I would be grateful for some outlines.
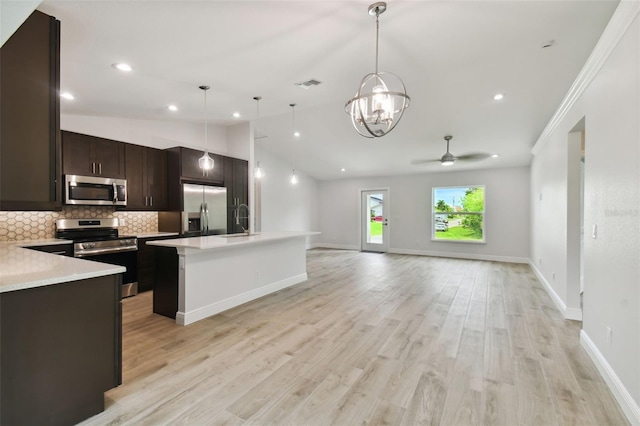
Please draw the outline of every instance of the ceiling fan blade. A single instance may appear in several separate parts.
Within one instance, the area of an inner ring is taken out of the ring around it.
[[[435,163],[439,163],[440,161],[440,159],[427,160],[428,159],[418,159],[416,160],[412,160],[411,163],[413,165],[421,165]]]
[[[471,153],[467,154],[458,156],[455,156],[456,160],[469,161],[478,161],[486,159],[490,157],[492,155],[485,153]]]

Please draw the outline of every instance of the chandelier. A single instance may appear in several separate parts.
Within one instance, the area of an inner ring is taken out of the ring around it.
[[[385,72],[379,72],[378,67],[379,21],[379,15],[386,11],[387,6],[386,2],[375,2],[368,7],[368,14],[376,16],[376,49],[375,72],[365,75],[355,96],[347,101],[344,111],[350,115],[353,126],[360,135],[370,138],[382,137],[391,131],[399,122],[405,109],[409,106],[410,100],[403,82],[396,74]]]

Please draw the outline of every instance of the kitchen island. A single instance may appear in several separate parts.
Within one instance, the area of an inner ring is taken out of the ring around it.
[[[175,319],[178,324],[187,325],[263,296],[306,280],[306,238],[319,232],[265,232],[257,234],[233,234],[225,236],[211,236],[152,241],[146,244],[156,246],[156,280],[154,290],[154,312]]]
[[[73,258],[22,248],[32,245],[65,245],[73,242],[61,240],[38,240],[33,242],[0,243],[0,345],[2,352],[0,363],[0,424],[75,424],[104,410],[104,392],[121,384],[121,318],[120,289],[124,267]]]

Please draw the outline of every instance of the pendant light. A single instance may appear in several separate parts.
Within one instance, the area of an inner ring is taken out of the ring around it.
[[[203,156],[199,158],[198,162],[199,168],[203,170],[203,175],[208,171],[214,169],[214,160],[209,156],[208,147],[208,134],[207,111],[207,92],[210,88],[210,86],[203,85],[198,87],[204,92],[205,114],[205,121],[204,119],[205,127],[205,150]]]
[[[292,109],[292,133],[294,137],[295,138],[300,136],[299,132],[296,131],[295,122],[295,107],[296,105],[297,104],[293,103],[289,105]],[[291,184],[295,185],[298,183],[298,179],[296,173],[295,168],[294,166],[290,180]],[[295,142],[292,148],[292,159],[295,160]],[[292,163],[296,163],[293,160]]]
[[[259,102],[262,98],[261,96],[256,96],[252,98],[256,101],[257,113],[256,124],[254,127],[254,145],[255,147],[255,142],[257,139],[258,130],[257,132],[257,126],[259,122],[260,115]],[[254,177],[258,179],[262,179],[264,176],[264,172],[260,165],[260,161],[257,161],[254,170]]]
[[[392,73],[378,71],[379,16],[386,11],[388,5],[384,2],[377,2],[370,5],[368,9],[369,15],[376,15],[376,43],[375,72],[365,75],[355,96],[348,100],[345,106],[345,112],[350,114],[353,126],[360,135],[369,138],[376,138],[381,137],[393,130],[400,120],[404,111],[410,105],[410,98],[407,94],[404,84],[398,76]]]

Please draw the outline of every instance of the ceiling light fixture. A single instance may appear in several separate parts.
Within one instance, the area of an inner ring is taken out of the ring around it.
[[[502,100],[504,97],[504,95],[500,93],[499,93],[495,95],[494,95],[493,99],[496,100]]]
[[[132,71],[132,67],[128,64],[124,63],[116,63],[111,66],[121,71],[128,72]]]
[[[342,172],[346,172],[346,169],[345,168],[341,168],[340,171]]]
[[[239,112],[234,112],[233,115],[234,118],[240,118],[240,116],[241,116]]]
[[[208,134],[207,111],[207,92],[210,88],[210,86],[203,85],[198,87],[204,92],[205,116],[204,122],[205,134],[205,150],[203,156],[199,158],[198,162],[199,168],[203,170],[203,176],[208,170],[212,170],[214,167],[214,160],[209,156],[208,147]]]
[[[495,154],[491,155],[491,158],[498,158],[499,156],[499,154]]]
[[[178,110],[178,107],[177,106],[172,104],[167,107],[167,109],[174,112]]]
[[[375,72],[365,75],[354,98],[348,100],[345,106],[345,112],[350,114],[352,123],[357,132],[362,136],[369,138],[381,137],[393,130],[400,120],[404,111],[410,105],[410,98],[407,94],[404,84],[398,76],[392,73],[378,71],[379,20],[379,15],[386,11],[388,5],[384,2],[377,2],[370,5],[368,9],[369,15],[376,15],[376,43]]]
[[[64,92],[60,94],[60,98],[61,97],[68,100],[73,100],[75,99],[73,95],[69,92]]]
[[[289,105],[292,109],[292,128],[294,137],[298,137],[299,133],[295,130],[295,107],[296,105],[297,104],[293,103]],[[295,184],[294,185],[298,183],[298,179],[296,175],[295,168],[294,166],[290,180],[291,184]],[[295,164],[295,144],[292,148],[292,163]]]
[[[257,114],[256,123],[254,127],[254,145],[255,147],[255,142],[257,139],[256,137],[258,133],[257,128],[257,126],[259,122],[260,115],[259,102],[262,98],[261,96],[256,96],[252,98],[256,101]],[[264,172],[260,165],[260,161],[257,161],[256,166],[254,169],[254,177],[258,179],[262,179],[264,176]]]

